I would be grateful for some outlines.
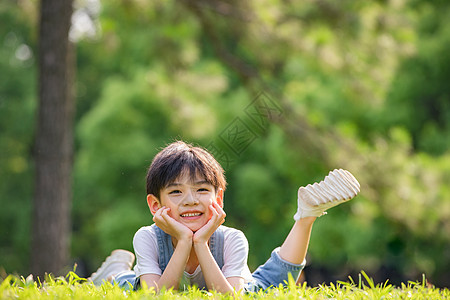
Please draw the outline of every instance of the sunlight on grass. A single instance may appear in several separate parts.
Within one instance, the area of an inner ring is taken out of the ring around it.
[[[18,277],[10,275],[0,283],[0,299],[124,299],[233,299],[232,295],[225,295],[214,292],[201,291],[194,287],[184,292],[178,292],[171,290],[166,290],[156,294],[153,290],[147,289],[136,291],[123,290],[116,286],[106,282],[100,287],[94,285],[79,277],[72,271],[65,277],[55,277],[48,276],[44,282],[34,281],[30,278]],[[280,287],[256,293],[244,294],[238,297],[242,299],[331,299],[450,299],[450,293],[449,289],[441,289],[428,286],[425,278],[420,282],[409,282],[398,287],[392,285],[387,282],[375,285],[373,280],[362,271],[356,284],[351,277],[349,282],[340,282],[314,287],[308,287],[306,283],[297,286],[291,277],[286,287]]]

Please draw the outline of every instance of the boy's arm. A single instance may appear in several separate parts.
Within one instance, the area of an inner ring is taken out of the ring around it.
[[[205,280],[207,287],[211,290],[215,290],[219,292],[224,293],[232,292],[241,290],[244,286],[244,279],[240,277],[234,277],[226,278],[217,264],[207,244],[194,244],[194,246]]]
[[[183,274],[192,246],[191,240],[188,241],[178,241],[177,245],[171,258],[166,268],[161,276],[153,274],[145,274],[140,276],[141,280],[145,282],[148,287],[154,287],[157,292],[163,287],[169,289],[171,288],[178,289],[180,280]]]
[[[193,241],[194,248],[206,282],[208,289],[212,290],[212,289],[223,293],[236,291],[242,289],[244,284],[243,278],[235,277],[226,278],[217,264],[212,254],[208,245],[208,240],[214,232],[224,221],[226,215],[222,208],[217,203],[213,203],[210,207],[212,214],[212,218],[200,229],[194,234]]]
[[[141,279],[146,283],[148,287],[154,287],[158,292],[162,287],[178,289],[179,283],[186,266],[192,246],[192,238],[193,234],[191,230],[175,220],[168,215],[169,208],[161,207],[155,214],[153,219],[156,225],[168,234],[174,237],[177,241],[177,245],[171,258],[162,275],[148,274],[141,275]]]

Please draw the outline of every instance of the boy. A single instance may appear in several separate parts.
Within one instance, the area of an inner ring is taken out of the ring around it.
[[[129,270],[135,258],[131,252],[116,249],[90,279],[96,284],[101,284],[103,279],[113,280],[125,288],[130,283],[136,288],[143,282],[157,291],[164,287],[177,289],[186,285],[196,285],[201,288],[223,292],[242,291],[240,290],[254,291],[284,284],[290,272],[295,279],[303,269],[312,226],[316,218],[324,214],[327,209],[349,200],[359,192],[359,183],[347,170],[333,170],[322,182],[298,188],[298,210],[294,217],[295,223],[281,247],[274,250],[267,262],[251,274],[247,265],[248,243],[242,231],[220,225],[224,222],[226,214],[223,209],[223,197],[226,184],[223,168],[206,150],[179,141],[171,144],[156,155],[149,168],[147,176],[147,201],[155,224],[140,228],[135,235],[133,243],[137,261],[134,271]]]

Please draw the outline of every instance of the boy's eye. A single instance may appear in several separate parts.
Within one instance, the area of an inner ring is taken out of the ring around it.
[[[179,194],[182,192],[179,190],[174,190],[170,192],[168,193],[170,194]]]
[[[198,192],[207,192],[210,191],[206,188],[200,188],[199,187]]]

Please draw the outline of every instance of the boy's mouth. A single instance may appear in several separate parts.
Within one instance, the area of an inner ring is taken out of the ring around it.
[[[197,212],[193,213],[185,213],[181,214],[181,217],[185,218],[186,217],[196,217],[202,215],[202,213],[200,212]]]

